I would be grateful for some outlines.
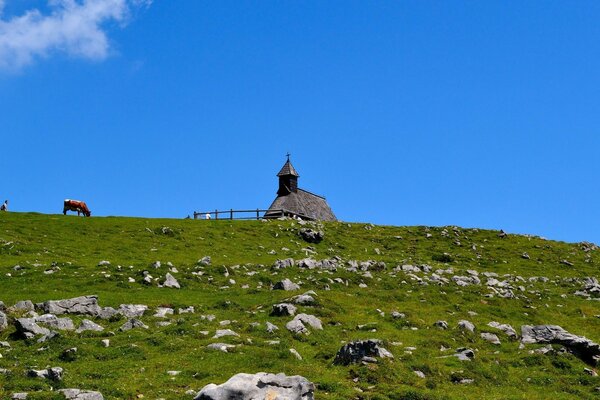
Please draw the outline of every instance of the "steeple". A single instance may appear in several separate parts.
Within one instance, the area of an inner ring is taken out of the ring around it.
[[[287,153],[287,160],[277,175],[279,178],[279,188],[277,194],[282,197],[291,193],[297,193],[298,189],[298,183],[297,183],[299,175],[298,174],[293,166],[290,161],[290,155],[291,154]]]

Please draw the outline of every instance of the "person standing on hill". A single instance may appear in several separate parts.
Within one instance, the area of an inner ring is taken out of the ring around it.
[[[6,201],[0,206],[0,211],[8,211],[8,200],[4,200]]]

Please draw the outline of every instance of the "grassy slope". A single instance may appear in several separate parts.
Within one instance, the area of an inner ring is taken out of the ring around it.
[[[40,391],[29,398],[51,398],[50,388],[75,387],[100,390],[108,399],[155,398],[176,399],[193,397],[183,393],[190,389],[197,390],[209,382],[221,383],[237,372],[282,372],[302,375],[317,384],[317,399],[489,398],[540,399],[594,398],[600,380],[583,373],[584,363],[570,355],[529,355],[532,345],[523,350],[500,333],[502,346],[495,346],[454,328],[459,319],[469,319],[482,331],[491,320],[512,324],[518,331],[521,324],[555,323],[574,333],[600,341],[600,303],[572,295],[581,285],[567,283],[564,278],[598,276],[599,251],[584,252],[579,245],[513,235],[501,240],[494,231],[446,228],[448,236],[441,235],[444,228],[367,226],[362,224],[326,223],[326,239],[315,247],[317,259],[339,256],[345,260],[374,260],[386,262],[387,270],[374,272],[371,279],[340,269],[333,273],[295,268],[273,271],[270,267],[277,258],[304,258],[306,245],[297,235],[298,224],[288,221],[207,221],[122,218],[80,218],[49,215],[0,213],[0,299],[8,305],[27,298],[35,302],[97,293],[102,306],[117,306],[122,303],[196,307],[196,314],[174,315],[170,327],[156,327],[152,312],[142,319],[152,328],[121,333],[117,329],[124,321],[96,321],[108,328],[103,333],[62,333],[61,337],[44,344],[13,339],[13,326],[0,334],[0,340],[9,340],[13,350],[1,350],[0,368],[9,368],[13,373],[0,377],[0,399],[16,391]],[[390,273],[394,266],[406,263],[431,265],[434,269],[453,267],[461,276],[468,269],[529,277],[547,276],[551,282],[524,283],[527,290],[516,299],[486,298],[486,286],[421,286],[401,273]],[[321,318],[326,329],[304,337],[294,337],[283,328],[289,318],[269,316],[270,306],[290,296],[290,292],[270,291],[268,285],[286,276],[303,283],[300,293],[312,289],[318,293],[318,306],[298,309]],[[343,341],[373,337],[385,340],[396,359],[373,366],[332,366],[333,357]],[[180,271],[174,274],[183,287],[179,290],[145,286],[140,283],[142,271],[148,269],[154,277],[164,277],[168,260]],[[23,377],[26,367],[62,366],[66,370],[64,381],[57,384]],[[466,345],[477,350],[474,362],[461,362],[452,358],[441,358],[440,346],[454,348]],[[232,320],[231,327],[241,338],[210,339],[221,320]],[[240,344],[231,354],[209,351],[204,346],[216,341]],[[198,258],[211,255],[212,264],[201,278],[192,275]],[[64,349],[76,346],[79,350],[76,361],[63,361],[58,357]],[[433,321],[447,320],[452,329],[444,331],[432,328]],[[263,322],[270,321],[281,327],[277,334],[267,334]],[[474,378],[476,383],[466,386],[452,383],[452,378]],[[446,265],[432,259],[447,252],[454,260]],[[405,320],[393,320],[389,314],[395,309],[408,315]],[[53,274],[43,274],[54,262],[61,269]],[[375,331],[357,329],[358,324],[372,323]],[[287,349],[294,348],[305,358],[299,362]],[[100,347],[102,338],[111,339],[111,348]],[[157,271],[149,265],[158,259],[164,265]],[[161,234],[163,225],[172,228],[174,235]],[[97,267],[99,260],[110,260],[111,267]],[[427,379],[419,379],[412,370],[425,371]],[[165,371],[178,369],[183,373],[173,378]],[[215,314],[213,322],[201,319],[202,314]],[[348,286],[328,280],[339,277],[348,282]],[[571,267],[560,263],[563,258],[575,264]],[[263,325],[253,328],[249,323],[258,321]],[[277,338],[279,346],[265,343]],[[245,273],[252,270],[259,272],[251,277]],[[405,347],[417,347],[410,355]],[[520,257],[526,251],[532,259]],[[25,268],[14,272],[15,264]],[[227,265],[230,277],[223,275]],[[363,281],[369,288],[358,288]]]

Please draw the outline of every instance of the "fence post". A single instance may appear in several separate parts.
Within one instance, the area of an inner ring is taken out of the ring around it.
[[[233,209],[230,209],[230,220],[233,220]]]
[[[194,214],[194,218],[196,221],[197,217],[197,213],[195,210],[194,212],[193,216]]]
[[[218,218],[218,210],[215,210],[215,220],[219,219]]]
[[[257,207],[256,212],[256,217],[258,221],[259,219],[259,210]]]

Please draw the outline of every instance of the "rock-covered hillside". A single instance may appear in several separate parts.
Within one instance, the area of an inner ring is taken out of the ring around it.
[[[0,226],[0,399],[225,399],[229,398],[352,399],[591,399],[600,397],[600,379],[596,373],[600,359],[600,320],[599,249],[591,243],[570,244],[497,231],[458,228],[394,227],[339,223],[316,224],[293,221],[209,221],[120,218],[82,218],[47,215],[1,213]]]

